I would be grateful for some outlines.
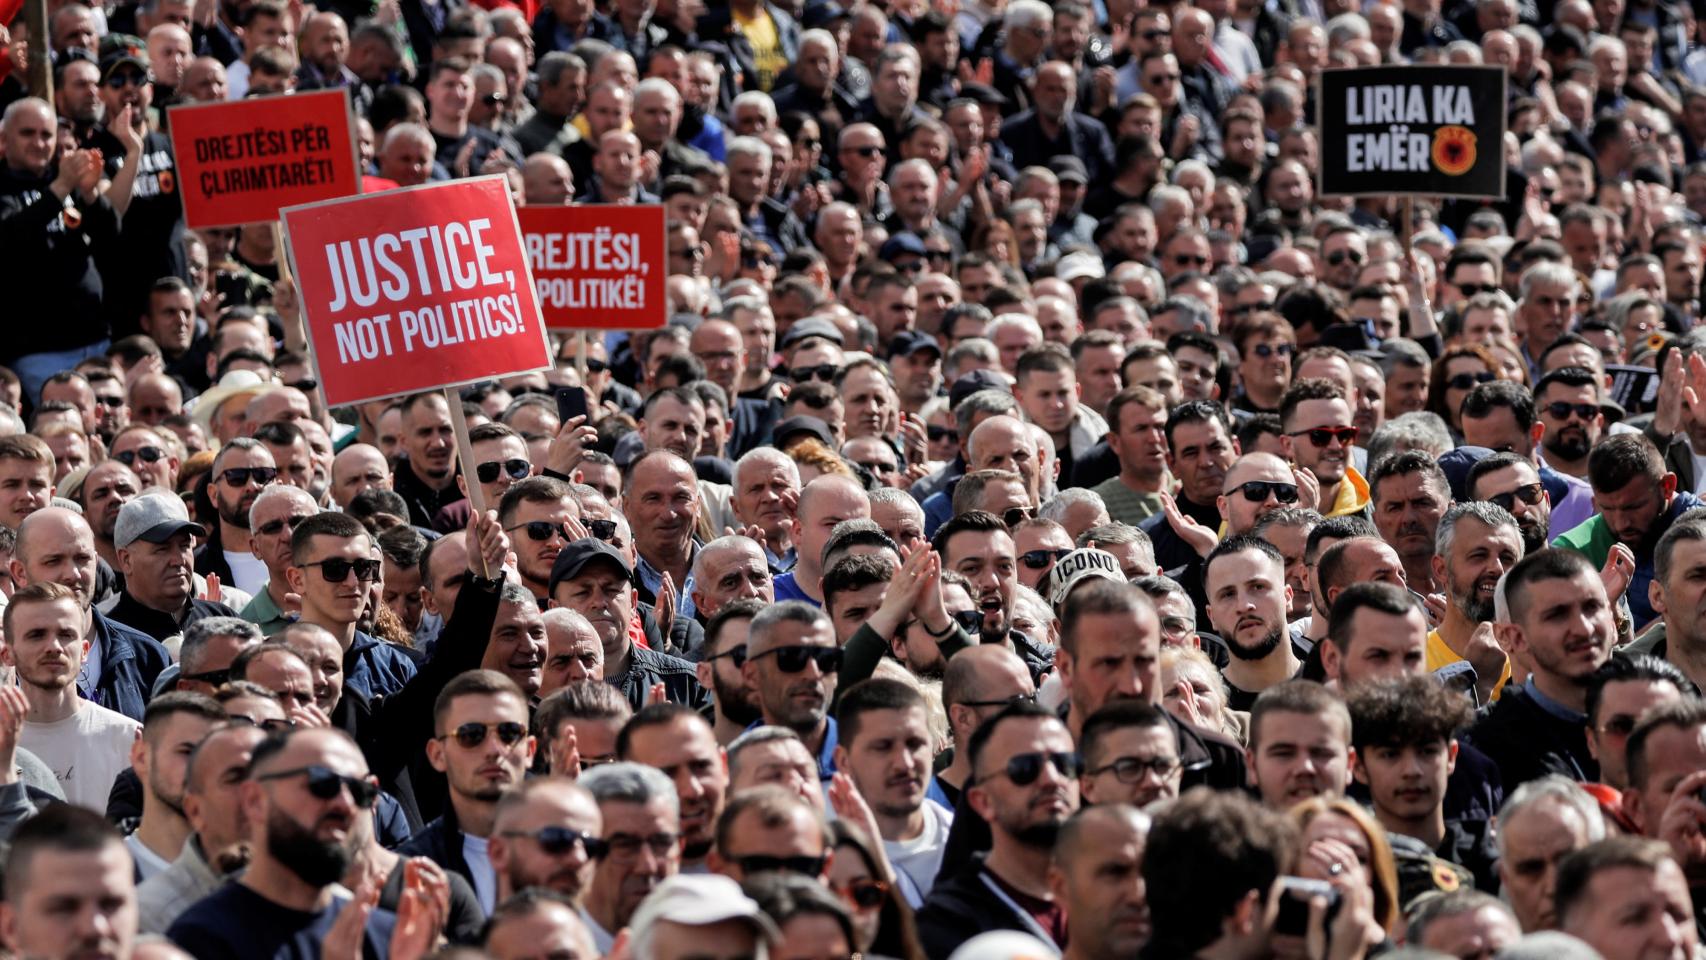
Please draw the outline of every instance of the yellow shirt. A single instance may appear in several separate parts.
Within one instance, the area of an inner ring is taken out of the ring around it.
[[[1456,654],[1442,638],[1437,630],[1433,630],[1428,633],[1425,650],[1426,669],[1431,672],[1464,659]],[[1497,685],[1494,689],[1491,699],[1497,700],[1511,676],[1511,667],[1507,657]]]
[[[776,77],[788,67],[775,23],[767,11],[760,5],[754,17],[748,18],[731,9],[731,17],[753,49],[758,75],[758,88],[767,93],[771,91]]]

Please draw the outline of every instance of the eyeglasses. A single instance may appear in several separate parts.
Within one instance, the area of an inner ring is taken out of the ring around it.
[[[1019,556],[1020,562],[1027,568],[1033,570],[1045,570],[1073,551],[1066,549],[1038,549],[1025,552]]]
[[[273,467],[251,467],[247,468],[230,468],[222,472],[220,476],[223,482],[232,487],[242,487],[247,485],[252,481],[263,486],[274,482],[278,476],[278,470]]]
[[[529,460],[521,458],[512,458],[501,461],[490,461],[477,464],[476,474],[480,483],[491,483],[497,480],[501,472],[507,474],[512,480],[523,480],[531,474],[532,466]]]
[[[1178,83],[1181,79],[1182,75],[1169,73],[1152,75],[1145,78],[1145,82],[1151,85],[1160,85],[1166,83]]]
[[[1466,283],[1455,285],[1461,293],[1464,299],[1468,299],[1485,292],[1492,292],[1499,289],[1496,285],[1488,283]]]
[[[1556,401],[1548,404],[1542,409],[1555,419],[1568,419],[1573,412],[1576,418],[1586,421],[1591,420],[1599,414],[1599,408],[1592,404],[1572,404],[1561,401]]]
[[[495,733],[502,746],[513,746],[527,735],[527,728],[525,724],[514,721],[506,721],[493,724],[470,722],[461,724],[450,733],[438,738],[442,740],[453,739],[464,749],[475,749],[484,744],[491,733]]]
[[[1045,765],[1051,765],[1060,776],[1068,778],[1078,777],[1083,771],[1083,758],[1075,752],[1035,752],[1016,755],[1010,758],[1003,769],[982,779],[986,780],[996,776],[1004,776],[1016,786],[1026,786],[1036,781],[1041,775]]]
[[[1293,345],[1289,343],[1268,344],[1264,343],[1253,346],[1252,351],[1256,357],[1267,359],[1273,356],[1288,357],[1292,355],[1295,349]]]
[[[1489,496],[1485,500],[1509,512],[1514,512],[1514,504],[1519,498],[1524,504],[1532,506],[1537,504],[1540,500],[1544,491],[1541,482],[1537,482],[1522,486],[1508,492]]]
[[[518,830],[502,831],[500,835],[509,838],[525,838],[533,840],[545,854],[552,856],[564,856],[578,847],[591,859],[601,859],[609,852],[609,845],[604,839],[584,832],[561,826],[547,826],[531,832]]]
[[[776,647],[748,657],[753,660],[768,656],[774,656],[778,668],[784,673],[797,673],[804,670],[808,662],[815,662],[822,673],[828,674],[839,669],[843,656],[843,648],[830,646],[795,645]]]
[[[836,892],[858,909],[867,910],[879,908],[887,898],[889,886],[886,882],[869,878],[861,878],[850,882],[844,887],[837,888]]]
[[[309,515],[305,514],[272,520],[259,526],[255,532],[268,536],[275,536],[282,532],[287,526],[293,532]]]
[[[1340,249],[1328,254],[1326,258],[1329,265],[1337,266],[1348,260],[1354,264],[1361,264],[1366,257],[1363,253],[1354,249]]]
[[[839,370],[839,365],[831,364],[822,364],[809,367],[794,368],[789,371],[789,378],[796,383],[803,383],[816,379],[831,383]]]
[[[1154,42],[1164,38],[1170,39],[1170,32],[1163,30],[1153,29],[1141,32],[1140,36],[1145,40],[1150,42]]]
[[[926,266],[923,260],[920,259],[916,260],[910,260],[903,262],[898,262],[891,264],[897,272],[913,274],[925,272]]]
[[[1028,506],[1007,508],[1001,515],[1004,523],[1010,528],[1034,516],[1034,509]]]
[[[1158,778],[1166,778],[1182,765],[1177,757],[1167,756],[1158,756],[1153,758],[1121,757],[1106,765],[1088,771],[1089,776],[1097,776],[1112,771],[1118,781],[1128,784],[1140,783],[1146,773],[1152,773]]]
[[[647,848],[657,857],[667,857],[672,850],[678,849],[680,840],[678,834],[667,832],[657,832],[644,837],[632,834],[618,833],[606,838],[607,855],[620,860],[631,860],[638,855],[642,846]]]
[[[132,450],[128,450],[114,454],[113,458],[128,466],[134,467],[138,459],[148,464],[157,463],[166,456],[165,451],[158,447],[152,446],[145,446]],[[232,485],[244,485],[239,482]],[[227,475],[232,471],[226,471]]]
[[[932,424],[926,426],[928,441],[933,442],[941,442],[946,441],[958,443],[958,429]]]
[[[796,874],[808,877],[816,877],[820,875],[826,860],[825,856],[812,857],[805,856],[748,855],[750,856],[732,856],[728,858],[740,867],[742,873],[748,875],[771,872],[782,872]]]
[[[1236,316],[1246,315],[1253,312],[1264,312],[1274,310],[1277,304],[1272,301],[1259,301],[1251,303],[1236,305],[1231,308],[1230,313]]]
[[[230,669],[213,670],[195,674],[180,674],[177,679],[181,681],[201,682],[216,687],[224,685],[230,678]]]
[[[962,701],[960,705],[977,708],[990,707],[1005,707],[1016,704],[1036,704],[1038,695],[1035,691],[1027,694],[1018,694],[1004,699],[988,700]]]
[[[533,541],[540,542],[548,541],[553,535],[560,536],[565,542],[577,539],[569,531],[566,524],[562,522],[538,521],[532,521],[507,528],[505,532],[513,532],[517,530],[525,529],[528,538]]]
[[[256,781],[272,781],[306,775],[306,787],[311,796],[321,800],[332,800],[339,796],[341,791],[347,788],[355,806],[360,809],[369,809],[373,807],[380,791],[376,784],[367,779],[344,775],[320,765],[307,766],[257,775]]]
[[[1171,259],[1176,266],[1205,266],[1210,262],[1208,257],[1190,254],[1174,254]]]
[[[1161,631],[1163,636],[1174,639],[1183,639],[1195,633],[1196,626],[1193,620],[1175,616],[1161,617]]]
[[[107,87],[114,90],[121,89],[127,86],[146,86],[150,81],[147,74],[128,71],[120,73],[115,73],[107,77],[104,82]]]
[[[1240,494],[1250,503],[1263,503],[1271,496],[1281,504],[1295,503],[1299,498],[1299,487],[1294,483],[1275,481],[1262,481],[1258,480],[1243,483],[1226,492],[1227,497],[1235,492]]]
[[[1452,376],[1446,382],[1446,386],[1451,389],[1460,390],[1472,389],[1478,384],[1490,382],[1496,379],[1494,374],[1485,371],[1477,373],[1463,373]]]
[[[844,148],[848,152],[853,153],[860,157],[868,159],[876,157],[883,153],[884,148],[880,146],[849,146]]]
[[[253,717],[241,714],[230,714],[226,717],[231,722],[248,726],[256,727],[268,732],[275,732],[295,728],[295,721],[285,718],[273,718],[265,720],[257,720]],[[217,671],[228,676],[229,671]],[[180,677],[180,679],[196,679],[189,677]],[[221,680],[217,685],[222,685],[226,681]]]
[[[720,659],[730,659],[737,670],[745,664],[747,649],[745,644],[741,644],[707,657],[708,662]]]
[[[381,563],[379,559],[367,558],[348,559],[344,558],[332,558],[321,561],[302,564],[302,567],[319,567],[324,580],[329,583],[343,583],[353,569],[359,582],[373,582],[379,578]]]
[[[1327,447],[1332,441],[1336,440],[1344,446],[1354,445],[1360,429],[1352,425],[1344,427],[1324,427],[1290,432],[1288,436],[1296,437],[1301,436],[1307,436],[1312,445],[1319,448]]]

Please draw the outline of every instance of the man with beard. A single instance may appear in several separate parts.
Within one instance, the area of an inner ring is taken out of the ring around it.
[[[964,800],[991,827],[992,843],[988,854],[974,857],[938,881],[916,915],[920,939],[928,956],[947,956],[966,939],[988,930],[1021,930],[1058,946],[1067,940],[1065,905],[1056,900],[1047,880],[1051,853],[1061,827],[1079,806],[1079,776],[1083,767],[1067,727],[1050,711],[1030,702],[1016,702],[1000,710],[977,730],[967,746],[971,767]]]
[[[933,746],[925,701],[915,686],[888,678],[872,678],[851,686],[840,699],[837,711],[840,740],[836,750],[836,767],[846,771],[872,810],[889,863],[894,867],[901,894],[914,909],[928,896],[941,868],[953,817],[931,774]]]
[[[44,959],[77,957],[130,958],[139,920],[134,875],[118,833],[97,814],[59,803],[21,824],[12,838],[5,871],[5,899],[0,904],[0,935],[18,955]]]
[[[836,721],[829,714],[829,706],[835,696],[843,649],[836,644],[832,621],[822,610],[797,600],[773,605],[755,616],[750,626],[742,677],[756,694],[764,724],[781,726],[794,731],[818,759],[820,778],[827,781],[835,772],[834,752],[838,742]]]
[[[617,738],[617,754],[622,759],[658,769],[673,781],[677,792],[682,847],[680,857],[681,869],[694,873],[702,869],[714,844],[716,824],[723,809],[728,780],[726,756],[700,712],[674,703],[649,704],[630,719]]]
[[[1606,427],[1601,410],[1602,391],[1599,379],[1588,368],[1564,367],[1540,377],[1533,390],[1539,422],[1545,426],[1541,441],[1546,465],[1568,476],[1588,480],[1588,455],[1596,447]]]
[[[206,536],[207,530],[189,520],[182,500],[165,492],[139,496],[122,507],[115,529],[115,544],[126,586],[108,612],[112,619],[162,642],[183,632],[191,623],[213,616],[236,616],[236,612],[225,605],[194,597],[192,537]]]
[[[542,668],[537,699],[542,699],[570,684],[585,681],[601,681],[603,676],[603,651],[601,638],[584,616],[572,610],[554,607],[543,614],[546,642],[545,662]]]
[[[217,890],[228,875],[243,868],[249,858],[238,795],[253,751],[266,736],[259,726],[235,723],[217,726],[193,748],[186,761],[183,811],[192,832],[187,836],[180,854],[167,869],[143,882],[137,890],[141,913],[141,932],[160,935],[191,905]]]
[[[1549,500],[1548,538],[1562,535],[1594,514],[1592,490],[1586,480],[1557,471],[1540,457],[1541,448],[1550,449],[1547,438],[1554,425],[1568,423],[1567,411],[1559,407],[1556,417],[1544,422],[1536,404],[1542,388],[1537,387],[1532,393],[1519,382],[1497,380],[1475,386],[1462,403],[1460,423],[1465,445],[1485,447],[1496,452],[1516,454],[1534,466]],[[1566,392],[1560,384],[1578,379],[1550,376],[1541,382],[1549,391]],[[1582,427],[1569,427],[1572,438],[1581,436]]]
[[[1658,540],[1679,516],[1704,504],[1702,500],[1690,492],[1677,490],[1676,475],[1667,471],[1663,458],[1651,441],[1641,434],[1618,434],[1597,445],[1588,457],[1588,479],[1594,490],[1596,515],[1553,541],[1553,545],[1580,553],[1597,566],[1605,568],[1617,543],[1626,546],[1634,555],[1633,569],[1625,594],[1636,632],[1643,630],[1657,615],[1650,600],[1650,585],[1654,576],[1654,552]]]
[[[424,856],[469,881],[484,912],[490,915],[498,900],[497,876],[488,852],[498,799],[522,782],[536,749],[536,740],[528,732],[528,704],[521,690],[506,676],[487,669],[463,673],[444,687],[434,703],[434,737],[427,742],[427,756],[434,769],[445,774],[449,788],[449,803],[441,817],[426,825],[398,850],[405,856]]]
[[[714,708],[713,734],[719,745],[726,747],[763,717],[755,694],[746,683],[739,664],[744,662],[751,621],[769,604],[755,600],[738,600],[724,605],[706,624],[702,660],[694,666],[701,687],[711,691]]]
[[[218,525],[195,554],[195,572],[203,576],[217,575],[222,583],[235,586],[239,579],[254,583],[264,583],[268,572],[263,562],[250,552],[250,512],[261,491],[277,480],[279,475],[274,458],[266,446],[252,438],[240,437],[230,441],[217,454],[210,472],[207,490],[219,519]]]
[[[142,484],[135,472],[118,460],[107,460],[89,469],[79,490],[79,499],[86,519],[93,531],[96,553],[109,568],[116,568],[117,558],[112,539],[120,507],[141,492]]]
[[[631,465],[624,496],[624,510],[632,526],[636,556],[635,573],[638,600],[651,604],[666,593],[664,585],[670,583],[678,600],[669,617],[689,626],[694,616],[692,564],[699,548],[696,535],[700,520],[709,506],[691,464],[691,455],[683,457],[667,450],[645,453]],[[675,645],[680,649],[690,649],[698,644],[696,640]]]
[[[1439,522],[1433,564],[1435,579],[1444,586],[1449,603],[1437,629],[1429,633],[1426,651],[1426,667],[1430,672],[1465,659],[1474,668],[1479,702],[1486,703],[1499,696],[1512,673],[1506,650],[1495,642],[1495,592],[1500,579],[1525,555],[1524,543],[1517,521],[1506,511],[1488,502],[1473,501],[1454,505]]]
[[[1367,483],[1350,462],[1350,455],[1357,438],[1357,429],[1352,425],[1353,412],[1341,385],[1332,381],[1317,378],[1297,380],[1284,394],[1279,405],[1283,430],[1282,445],[1296,466],[1312,473],[1319,482],[1318,510],[1326,518],[1361,512],[1369,505]]]
[[[293,621],[285,613],[292,590],[288,577],[288,570],[291,564],[291,541],[294,530],[304,521],[320,511],[308,492],[286,484],[272,484],[254,497],[248,515],[247,542],[253,555],[265,565],[268,578],[241,612],[242,617],[257,625],[265,636],[275,634]]]
[[[596,866],[607,850],[603,837],[602,820],[597,803],[586,789],[564,777],[531,778],[503,795],[497,804],[488,852],[496,877],[499,904],[519,892],[531,888],[547,888],[579,907],[593,877]]]
[[[1548,543],[1552,514],[1550,497],[1532,461],[1515,453],[1496,453],[1475,463],[1468,475],[1467,484],[1472,500],[1489,502],[1509,512],[1517,521],[1526,553],[1545,548]]]
[[[1161,499],[1172,485],[1167,470],[1168,448],[1164,426],[1168,419],[1166,400],[1161,394],[1145,386],[1131,386],[1116,394],[1107,407],[1108,422],[1107,441],[1120,466],[1116,475],[1091,488],[1103,501],[1112,520],[1135,525],[1161,511]]]
[[[1496,762],[1507,789],[1552,772],[1583,783],[1598,780],[1599,769],[1588,747],[1585,730],[1587,690],[1595,672],[1610,654],[1616,635],[1613,610],[1598,572],[1579,553],[1549,548],[1524,558],[1505,575],[1504,588],[1511,621],[1497,623],[1498,643],[1516,660],[1532,668],[1528,680],[1519,687],[1507,687],[1500,699],[1469,731],[1466,740]]]
[[[583,775],[578,782],[597,800],[603,825],[601,837],[606,849],[587,889],[582,914],[600,956],[608,955],[614,944],[615,932],[627,926],[638,906],[660,883],[679,872],[681,851],[678,796],[668,777],[656,769],[637,763],[619,762],[599,766]]]
[[[1164,430],[1167,446],[1166,468],[1179,480],[1179,487],[1173,498],[1179,512],[1211,531],[1218,528],[1223,519],[1219,505],[1223,482],[1239,456],[1240,450],[1223,405],[1214,402],[1192,400],[1174,407],[1167,416]],[[1154,546],[1157,563],[1163,571],[1200,563],[1201,557],[1194,548],[1175,532],[1164,511],[1137,525],[1150,537]]]
[[[174,692],[161,695],[149,703],[140,738],[131,746],[131,766],[143,788],[142,820],[124,842],[135,861],[139,880],[146,880],[165,871],[182,852],[191,829],[184,811],[185,776],[189,754],[214,726],[225,720],[224,710],[208,696],[187,692]]]
[[[1438,592],[1442,586],[1434,571],[1435,542],[1440,519],[1453,502],[1449,482],[1433,456],[1425,450],[1407,450],[1387,457],[1371,471],[1369,480],[1374,523],[1382,538],[1396,550],[1403,566],[1406,581],[1414,589],[1424,594]]]
[[[454,428],[442,392],[429,391],[405,398],[400,405],[401,433],[400,444],[406,457],[396,462],[392,487],[408,503],[410,524],[425,529],[433,529],[433,520],[443,508],[465,496],[456,480],[460,474]]]
[[[89,646],[84,668],[78,676],[79,693],[87,699],[139,721],[156,679],[168,667],[172,658],[164,646],[148,635],[109,618],[93,605],[100,570],[93,532],[84,519],[69,509],[49,507],[29,515],[20,526],[9,567],[16,588],[49,581],[72,589],[85,614],[84,636]]]
[[[515,548],[516,564],[522,583],[543,605],[549,598],[548,583],[552,567],[563,545],[584,535],[579,526],[580,512],[570,486],[562,480],[541,476],[523,479],[511,485],[496,504],[500,521]]]
[[[1137,956],[1150,936],[1150,918],[1142,866],[1151,819],[1133,805],[1111,804],[1085,808],[1068,820],[1061,829],[1053,849],[1047,880],[1055,901],[1066,905],[1069,939],[1062,960],[1120,960]]]
[[[1161,626],[1153,605],[1141,591],[1127,584],[1098,580],[1066,594],[1062,607],[1060,644],[1055,661],[1067,695],[1068,709],[1065,720],[1077,741],[1087,718],[1108,704],[1121,701],[1140,701],[1159,705],[1161,697],[1158,670]]]
[[[1229,688],[1228,705],[1235,710],[1249,710],[1260,693],[1295,676],[1301,663],[1287,639],[1286,613],[1291,603],[1291,590],[1285,581],[1283,556],[1268,542],[1252,536],[1235,536],[1219,544],[1204,562],[1204,578],[1211,620],[1233,656],[1223,672]]]
[[[290,567],[285,571],[291,591],[302,598],[302,620],[328,629],[344,648],[344,688],[366,700],[393,695],[415,675],[415,661],[401,650],[355,628],[368,602],[369,585],[379,578],[380,561],[371,537],[359,521],[340,513],[318,513],[299,523],[290,539]]]
[[[371,808],[380,792],[359,750],[346,734],[326,728],[293,728],[257,744],[247,779],[238,788],[242,815],[247,824],[252,859],[240,878],[223,886],[184,912],[169,928],[168,937],[196,958],[318,955],[338,916],[354,902],[338,893],[338,885],[352,863],[362,837],[355,824],[359,811]],[[395,916],[378,910],[364,923],[362,952],[383,957]]]

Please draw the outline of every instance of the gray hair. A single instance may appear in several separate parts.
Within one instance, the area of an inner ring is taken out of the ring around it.
[[[1043,341],[1043,334],[1040,326],[1035,318],[1023,313],[1008,313],[997,316],[986,326],[984,336],[992,342],[998,332],[1011,328],[1019,328],[1031,332],[1039,344]]]
[[[1398,368],[1429,368],[1430,361],[1426,351],[1417,343],[1406,338],[1393,338],[1382,342],[1381,346],[1382,358],[1379,365],[1385,376],[1391,377]]]
[[[1063,490],[1042,504],[1037,513],[1038,518],[1064,524],[1066,515],[1072,507],[1083,504],[1094,505],[1106,513],[1106,507],[1102,497],[1089,488],[1075,487]]]
[[[1326,22],[1325,27],[1329,43],[1336,47],[1355,39],[1371,39],[1371,27],[1363,16],[1357,13],[1345,13],[1333,17]]]
[[[667,807],[672,818],[679,818],[679,797],[670,778],[654,767],[632,762],[618,762],[596,766],[582,773],[576,782],[589,791],[598,803],[619,802],[644,806],[660,803]]]
[[[1197,619],[1197,615],[1194,602],[1190,602],[1190,595],[1186,588],[1176,580],[1164,574],[1156,574],[1131,580],[1132,585],[1141,590],[1153,600],[1160,600],[1171,595],[1176,595],[1186,600],[1190,618],[1194,629]]]
[[[1194,208],[1194,202],[1188,190],[1171,184],[1161,184],[1151,189],[1147,203],[1151,211],[1159,213],[1168,202],[1181,202]]]
[[[1089,528],[1079,535],[1077,545],[1082,548],[1087,546],[1091,543],[1115,545],[1134,544],[1138,546],[1140,556],[1147,558],[1146,566],[1154,567],[1156,562],[1153,544],[1150,538],[1143,530],[1131,525],[1116,521],[1110,523]]]
[[[703,587],[708,573],[705,568],[707,557],[728,550],[755,550],[760,558],[763,559],[763,550],[756,541],[744,536],[731,534],[715,538],[702,546],[695,555],[691,568],[691,577]]]
[[[951,347],[944,359],[944,372],[956,371],[968,359],[981,361],[987,364],[997,364],[999,360],[999,351],[991,341],[982,337],[971,337],[963,340]],[[944,317],[944,327],[948,323]]]
[[[649,77],[637,83],[634,93],[636,102],[644,94],[659,94],[679,106],[682,99],[679,92],[670,82],[660,77]]]
[[[753,618],[749,628],[749,648],[761,646],[771,630],[783,623],[797,623],[807,627],[816,627],[830,624],[830,619],[822,609],[798,600],[778,603],[768,607]]]
[[[1437,921],[1473,913],[1489,907],[1502,911],[1515,923],[1515,918],[1509,906],[1495,896],[1473,889],[1465,888],[1446,893],[1430,892],[1417,898],[1411,905],[1406,940],[1411,945],[1419,944],[1432,924]]]
[[[772,152],[768,144],[756,137],[748,136],[739,136],[731,140],[726,149],[726,156],[731,159],[738,155],[758,157],[767,165],[772,161]],[[766,99],[768,103],[768,96],[760,93]]]
[[[1455,527],[1466,516],[1495,529],[1505,527],[1519,531],[1518,522],[1510,512],[1488,501],[1471,501],[1453,503],[1442,517],[1436,530],[1436,556],[1449,557],[1455,534]],[[1518,554],[1520,559],[1524,546],[1519,535],[1518,540]]]
[[[1522,784],[1509,794],[1497,815],[1496,822],[1507,827],[1531,806],[1543,801],[1559,802],[1574,810],[1586,826],[1588,843],[1597,842],[1606,836],[1605,823],[1597,802],[1575,782],[1557,774],[1549,774]],[[1506,830],[1499,830],[1496,837],[1499,855],[1502,859],[1506,854]]]
[[[483,78],[500,81],[506,80],[502,70],[491,64],[483,61],[474,64],[469,72],[473,78]]]
[[[741,474],[749,465],[758,464],[780,467],[789,475],[796,489],[800,486],[798,466],[790,457],[773,447],[756,447],[741,456],[735,463],[733,472],[734,488],[739,491]]]
[[[831,50],[836,57],[840,56],[839,45],[834,35],[827,30],[820,28],[813,28],[801,32],[799,39],[799,49],[803,50],[809,44],[816,44],[821,45]]]
[[[793,730],[776,725],[761,725],[746,731],[729,743],[726,749],[726,756],[729,777],[731,781],[738,777],[741,759],[746,749],[765,743],[783,740],[793,740],[803,745],[804,741]]]
[[[179,676],[186,677],[204,672],[200,660],[208,644],[218,637],[232,637],[238,639],[244,648],[262,642],[262,635],[257,625],[237,617],[219,616],[205,618],[190,624],[184,631],[179,653]]]
[[[317,513],[319,509],[312,496],[305,491],[291,485],[279,483],[266,486],[252,504],[249,517],[252,529],[255,523],[255,517],[262,507],[275,501],[286,499],[299,500]]]
[[[873,507],[879,504],[895,505],[914,513],[921,518],[923,514],[922,509],[917,499],[911,496],[907,491],[885,486],[868,493],[868,499]]]
[[[538,81],[541,86],[555,87],[560,81],[563,75],[570,71],[586,72],[587,64],[574,54],[563,51],[552,51],[539,59],[537,69]]]
[[[719,317],[732,323],[739,312],[745,310],[773,316],[773,312],[767,301],[755,296],[732,296],[724,301]],[[667,81],[662,81],[667,85]]]
[[[587,618],[577,611],[564,607],[553,607],[542,614],[547,631],[555,625],[571,631],[596,633]]]
[[[386,152],[394,142],[404,138],[412,138],[423,144],[432,144],[436,147],[436,143],[430,130],[425,125],[409,122],[403,122],[395,125],[385,132],[379,148],[381,153]]]
[[[1041,0],[1012,0],[1007,7],[1003,20],[1003,27],[1008,30],[1032,26],[1039,23],[1048,23],[1052,25],[1053,10]]]
[[[954,411],[958,431],[963,441],[969,441],[973,418],[980,414],[1001,415],[1015,415],[1019,409],[1017,401],[1010,392],[991,389],[978,391],[966,397]]]
[[[26,109],[37,108],[46,111],[50,117],[56,116],[55,108],[43,99],[35,97],[24,97],[8,105],[0,119],[0,126],[9,126],[16,115]]]
[[[731,116],[742,107],[756,107],[760,113],[773,123],[777,118],[776,106],[770,95],[758,90],[744,92],[735,97],[731,106]],[[732,151],[735,143],[731,141],[728,150]],[[737,136],[736,141],[742,139]]]
[[[1149,315],[1154,316],[1177,311],[1194,328],[1202,332],[1206,332],[1213,329],[1214,315],[1205,304],[1194,296],[1187,295],[1167,296]],[[1131,298],[1111,298],[1096,308],[1095,314],[1099,314],[1111,301]],[[1143,312],[1139,304],[1139,313]]]
[[[1572,297],[1579,288],[1579,282],[1573,268],[1565,264],[1546,261],[1540,261],[1529,267],[1521,276],[1519,287],[1520,297],[1524,302],[1530,299],[1534,287],[1542,283],[1559,285],[1569,287]]]
[[[1501,949],[1497,955],[1500,960],[1603,960],[1602,955],[1593,947],[1574,936],[1555,930],[1546,930],[1526,934],[1516,942]]]
[[[1455,447],[1448,427],[1437,414],[1427,411],[1413,411],[1389,420],[1374,432],[1367,445],[1369,463],[1378,463],[1395,452],[1408,449],[1426,450],[1438,458]]]

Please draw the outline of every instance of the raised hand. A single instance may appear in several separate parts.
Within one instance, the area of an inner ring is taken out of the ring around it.
[[[1617,543],[1611,548],[1600,574],[1609,601],[1615,603],[1624,593],[1632,581],[1635,570],[1635,559],[1629,547],[1621,543]]]
[[[366,924],[377,905],[381,888],[365,875],[357,886],[353,900],[345,905],[333,922],[322,942],[322,957],[326,960],[362,960]]]
[[[587,423],[587,415],[575,416],[563,423],[547,448],[545,468],[565,476],[571,476],[580,463],[586,448],[598,440],[598,431]]]
[[[1183,514],[1171,494],[1160,494],[1163,509],[1168,523],[1175,533],[1200,556],[1206,558],[1214,549],[1218,542],[1217,533],[1190,517]]]
[[[501,570],[510,552],[510,545],[494,510],[488,510],[483,513],[474,513],[470,518],[468,530],[468,568],[470,572],[483,578],[491,578]]]
[[[28,704],[20,688],[12,685],[0,687],[0,785],[15,783],[18,779],[15,758],[21,732],[29,711]]]
[[[662,581],[656,597],[657,602],[654,608],[654,615],[662,642],[668,646],[676,613],[677,601],[677,593],[671,573],[663,572]]]
[[[1304,509],[1320,510],[1320,484],[1318,479],[1311,470],[1293,465],[1292,472],[1299,489],[1299,499],[1298,506]]]

